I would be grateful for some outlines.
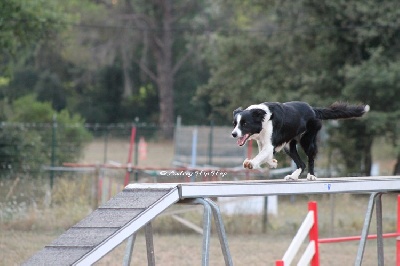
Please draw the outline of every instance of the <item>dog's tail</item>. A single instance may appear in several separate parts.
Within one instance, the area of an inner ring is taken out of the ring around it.
[[[337,102],[326,108],[313,108],[317,118],[324,120],[331,119],[343,119],[361,117],[362,115],[370,110],[370,106],[368,105],[348,105],[347,103]]]

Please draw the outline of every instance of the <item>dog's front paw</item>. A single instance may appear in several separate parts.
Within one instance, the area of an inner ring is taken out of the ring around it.
[[[276,159],[273,159],[269,162],[268,163],[271,169],[272,168],[277,168],[278,162]]]
[[[245,159],[243,163],[243,167],[247,169],[253,169],[253,165],[251,161],[252,160],[246,159]]]

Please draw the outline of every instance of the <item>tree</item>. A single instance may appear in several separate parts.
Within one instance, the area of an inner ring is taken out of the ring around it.
[[[58,165],[64,162],[69,162],[78,160],[82,154],[84,145],[91,137],[90,133],[85,129],[83,119],[78,115],[71,115],[65,110],[58,112],[53,109],[50,103],[44,103],[36,101],[34,95],[29,95],[20,98],[13,102],[11,109],[12,111],[8,118],[8,122],[4,123],[0,128],[0,167],[4,170],[11,170],[18,173],[28,173],[35,174],[40,170],[43,165],[50,165],[51,153],[50,148],[52,144],[52,125],[55,117],[57,122],[57,149],[56,156]],[[2,173],[8,173],[7,171]]]
[[[18,49],[34,44],[38,41],[49,36],[65,24],[62,20],[66,16],[58,8],[55,3],[42,0],[31,1],[17,0],[1,0],[0,5],[0,63],[5,64],[3,63],[15,56]]]
[[[398,136],[397,111],[399,107],[394,103],[398,90],[394,76],[397,70],[397,62],[399,58],[400,28],[397,22],[399,11],[396,7],[397,1],[392,0],[382,1],[373,0],[351,1],[338,0],[334,1],[324,1],[304,0],[295,2],[275,1],[275,5],[265,6],[258,11],[266,15],[261,25],[256,23],[250,26],[252,30],[241,32],[244,36],[240,41],[237,36],[219,39],[210,60],[211,68],[211,77],[208,84],[199,89],[199,96],[208,98],[215,110],[223,114],[226,120],[230,121],[231,111],[238,106],[261,101],[274,101],[303,100],[315,105],[326,105],[338,100],[353,102],[363,102],[371,104],[372,111],[367,119],[342,123],[338,131],[350,134],[349,138],[356,138],[355,142],[346,142],[340,150],[345,158],[356,148],[362,156],[356,160],[355,169],[364,169],[364,174],[369,175],[372,161],[371,149],[374,138],[385,132],[392,136]]]
[[[199,12],[203,1],[172,1],[168,0],[136,1],[132,0],[124,2],[125,12],[122,17],[133,27],[140,30],[140,39],[143,40],[141,56],[133,59],[150,80],[155,83],[158,89],[160,118],[159,122],[162,128],[164,138],[171,138],[173,133],[174,115],[174,84],[176,75],[187,59],[191,57],[198,48],[196,45],[189,45],[187,40],[185,44],[180,44],[179,50],[176,46],[178,37],[182,39],[182,33],[189,30],[187,25],[193,26],[189,19],[196,15],[195,11]],[[147,60],[149,55],[154,61],[154,65],[150,65],[150,60]]]

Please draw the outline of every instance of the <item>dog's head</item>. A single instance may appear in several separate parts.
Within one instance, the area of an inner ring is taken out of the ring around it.
[[[243,146],[246,142],[253,134],[257,134],[261,132],[262,128],[262,123],[265,117],[266,111],[259,108],[242,110],[240,107],[233,112],[233,124],[234,128],[231,135],[235,138],[238,138],[237,143],[239,146]]]

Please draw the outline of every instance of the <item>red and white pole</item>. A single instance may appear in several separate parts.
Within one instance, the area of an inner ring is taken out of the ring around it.
[[[397,228],[396,232],[398,235],[396,239],[396,266],[400,266],[400,195],[398,195],[397,200]]]
[[[309,235],[310,241],[314,241],[315,249],[315,253],[311,261],[311,266],[319,266],[319,258],[318,237],[318,217],[317,206],[317,202],[313,201],[308,203],[308,209],[309,211],[313,211],[314,218],[314,222],[312,227],[311,227]]]

